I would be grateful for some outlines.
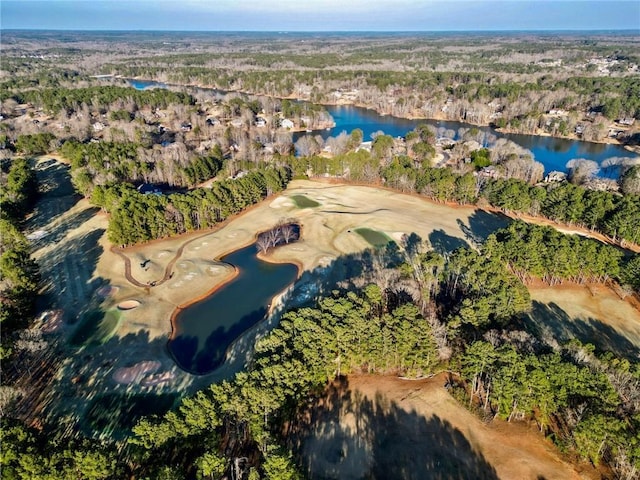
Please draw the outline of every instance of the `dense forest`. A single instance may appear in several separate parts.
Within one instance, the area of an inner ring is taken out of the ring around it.
[[[313,304],[285,313],[278,327],[256,345],[254,357],[248,370],[183,400],[181,406],[160,419],[141,420],[123,453],[117,456],[96,446],[79,448],[74,454],[39,444],[33,434],[17,426],[5,429],[5,478],[30,478],[28,471],[60,478],[103,478],[128,474],[158,478],[217,478],[239,467],[242,478],[299,478],[301,473],[287,443],[287,429],[295,427],[297,412],[333,378],[354,373],[424,376],[443,371],[451,372],[452,393],[481,415],[499,416],[509,421],[531,419],[559,446],[597,464],[604,460],[624,479],[639,466],[640,452],[637,442],[640,374],[637,364],[574,342],[561,346],[523,331],[518,317],[532,308],[530,297],[519,277],[538,276],[551,284],[562,278],[581,278],[602,281],[627,267],[620,254],[609,259],[610,248],[588,239],[564,235],[550,229],[517,222],[490,237],[479,251],[460,249],[445,257],[436,253],[416,235],[406,236],[401,244],[362,253],[358,259],[362,268],[346,280],[350,284]],[[591,252],[608,264],[551,275],[545,269],[550,257],[536,251],[536,240],[546,236],[560,258],[573,251]]]
[[[32,208],[38,193],[38,186],[35,174],[26,159],[18,159],[9,165],[3,164],[0,176],[1,193],[0,198],[0,301],[0,321],[2,329],[2,343],[0,353],[0,358],[6,360],[12,353],[13,332],[27,326],[34,313],[39,279],[38,266],[31,256],[31,246],[21,230],[21,223],[25,216]]]
[[[71,438],[52,424],[27,426],[11,419],[11,386],[0,386],[1,475],[3,479],[196,479],[303,479],[306,466],[289,435],[302,423],[305,410],[333,380],[352,374],[389,375],[417,378],[442,375],[452,396],[484,420],[529,421],[571,458],[603,466],[604,476],[632,480],[640,470],[640,363],[574,340],[563,344],[548,335],[533,335],[526,321],[533,308],[529,285],[594,284],[613,286],[623,295],[640,294],[640,255],[624,248],[640,245],[640,165],[613,158],[620,179],[597,182],[594,165],[578,158],[569,167],[568,181],[543,181],[544,167],[525,149],[471,127],[448,133],[423,125],[399,139],[377,131],[367,149],[361,129],[326,139],[310,133],[293,142],[293,132],[331,125],[322,103],[357,103],[396,116],[454,119],[521,132],[571,136],[582,125],[582,139],[604,141],[612,124],[630,123],[616,134],[619,141],[637,146],[640,114],[639,56],[634,39],[599,37],[592,41],[561,36],[532,39],[460,38],[440,38],[392,37],[310,39],[252,38],[170,38],[172,47],[166,49],[133,32],[125,43],[103,32],[90,49],[72,35],[41,50],[20,42],[21,33],[11,33],[2,69],[7,74],[0,83],[0,286],[3,368],[20,369],[15,342],[36,344],[20,335],[33,319],[40,277],[30,243],[21,230],[39,192],[30,157],[53,152],[69,162],[74,189],[109,215],[109,242],[122,247],[213,227],[287,187],[291,179],[324,177],[418,195],[435,202],[464,204],[506,213],[516,220],[484,239],[464,231],[471,246],[444,253],[412,233],[384,246],[342,258],[345,278],[318,297],[284,312],[278,326],[257,342],[246,370],[187,397],[164,416],[143,418],[124,441]],[[229,91],[216,93],[182,88],[135,90],[117,76],[217,87]],[[299,224],[284,224],[257,237],[262,251],[301,236]],[[607,236],[605,243],[516,219],[527,215]]]
[[[234,180],[224,180],[214,183],[212,188],[195,189],[188,192],[165,195],[140,193],[128,184],[117,184],[105,187],[95,187],[91,197],[93,203],[105,209],[110,214],[108,235],[111,242],[123,246],[184,233],[189,231],[209,228],[267,197],[284,189],[289,181],[289,174],[286,169],[271,168],[261,171],[253,171],[242,177]]]

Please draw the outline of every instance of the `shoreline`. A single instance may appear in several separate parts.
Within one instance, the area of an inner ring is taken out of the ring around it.
[[[255,254],[259,260],[267,263],[282,264],[290,264],[295,266],[297,270],[296,277],[293,282],[285,287],[282,291],[278,292],[271,298],[266,315],[261,319],[240,333],[240,335],[229,344],[219,365],[210,372],[206,373],[199,373],[183,368],[176,360],[169,346],[169,342],[175,339],[177,332],[176,320],[179,313],[193,305],[210,297],[223,287],[231,283],[241,272],[237,266],[223,261],[222,259],[226,256],[248,247],[254,244],[259,233],[257,232],[253,242],[245,244],[230,250],[226,251],[214,258],[216,262],[230,266],[233,270],[226,276],[218,284],[208,291],[201,295],[176,306],[170,317],[170,325],[171,329],[168,336],[166,344],[168,354],[178,368],[188,374],[200,377],[205,377],[214,373],[227,362],[229,353],[233,348],[235,344],[251,330],[268,321],[274,312],[275,305],[283,294],[289,289],[292,288],[301,277],[303,271],[303,267],[302,263],[296,260],[290,261],[276,261],[269,255],[265,255],[260,252]]]
[[[287,96],[276,96],[264,93],[259,93],[238,89],[224,90],[212,85],[198,83],[192,84],[166,83],[155,80],[133,77],[125,77],[117,75],[111,78],[123,80],[131,79],[136,81],[161,83],[168,86],[187,88],[197,88],[217,91],[223,94],[232,93],[285,100],[295,100],[323,106],[352,106],[373,111],[382,116],[389,116],[401,119],[410,120],[440,121],[455,122],[466,124],[470,126],[489,128],[503,134],[510,134],[549,137],[567,140],[607,145],[616,145],[634,153],[640,154],[640,145],[627,145],[614,138],[607,137],[601,140],[585,140],[574,134],[566,136],[553,135],[548,132],[528,133],[506,128],[498,128],[492,127],[490,122],[479,123],[461,119],[450,119],[440,115],[430,117],[419,115],[411,115],[399,116],[384,112],[372,106],[351,100],[313,102],[309,99],[293,95]],[[289,129],[290,132],[305,132],[306,129]],[[325,128],[312,129],[313,132],[325,130]]]

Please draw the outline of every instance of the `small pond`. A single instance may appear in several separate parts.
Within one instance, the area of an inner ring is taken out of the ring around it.
[[[174,319],[174,332],[168,343],[169,351],[180,368],[195,374],[203,375],[212,372],[224,362],[226,353],[231,344],[247,330],[262,320],[266,318],[272,299],[295,281],[298,271],[296,265],[268,263],[257,258],[255,243],[223,257],[221,260],[238,268],[238,275],[229,282],[204,299],[193,304],[178,312]]]

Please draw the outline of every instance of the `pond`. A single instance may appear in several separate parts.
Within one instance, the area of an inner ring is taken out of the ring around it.
[[[237,276],[207,297],[179,311],[173,321],[173,333],[168,343],[169,351],[180,368],[189,372],[200,375],[210,373],[224,362],[227,351],[233,342],[247,330],[267,317],[271,300],[295,281],[298,273],[297,267],[292,264],[274,264],[257,259],[257,247],[253,244],[223,257],[221,260],[236,267],[238,272]]]

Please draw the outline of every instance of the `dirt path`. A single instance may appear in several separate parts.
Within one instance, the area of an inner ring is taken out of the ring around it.
[[[574,465],[562,457],[555,447],[540,435],[535,427],[522,423],[509,423],[498,420],[485,424],[452,398],[443,387],[446,379],[441,375],[428,380],[406,381],[394,377],[374,376],[351,376],[330,386],[323,396],[311,410],[303,423],[296,447],[306,465],[306,471],[311,478],[336,479],[503,479],[559,480],[599,478],[594,470],[587,464]]]

